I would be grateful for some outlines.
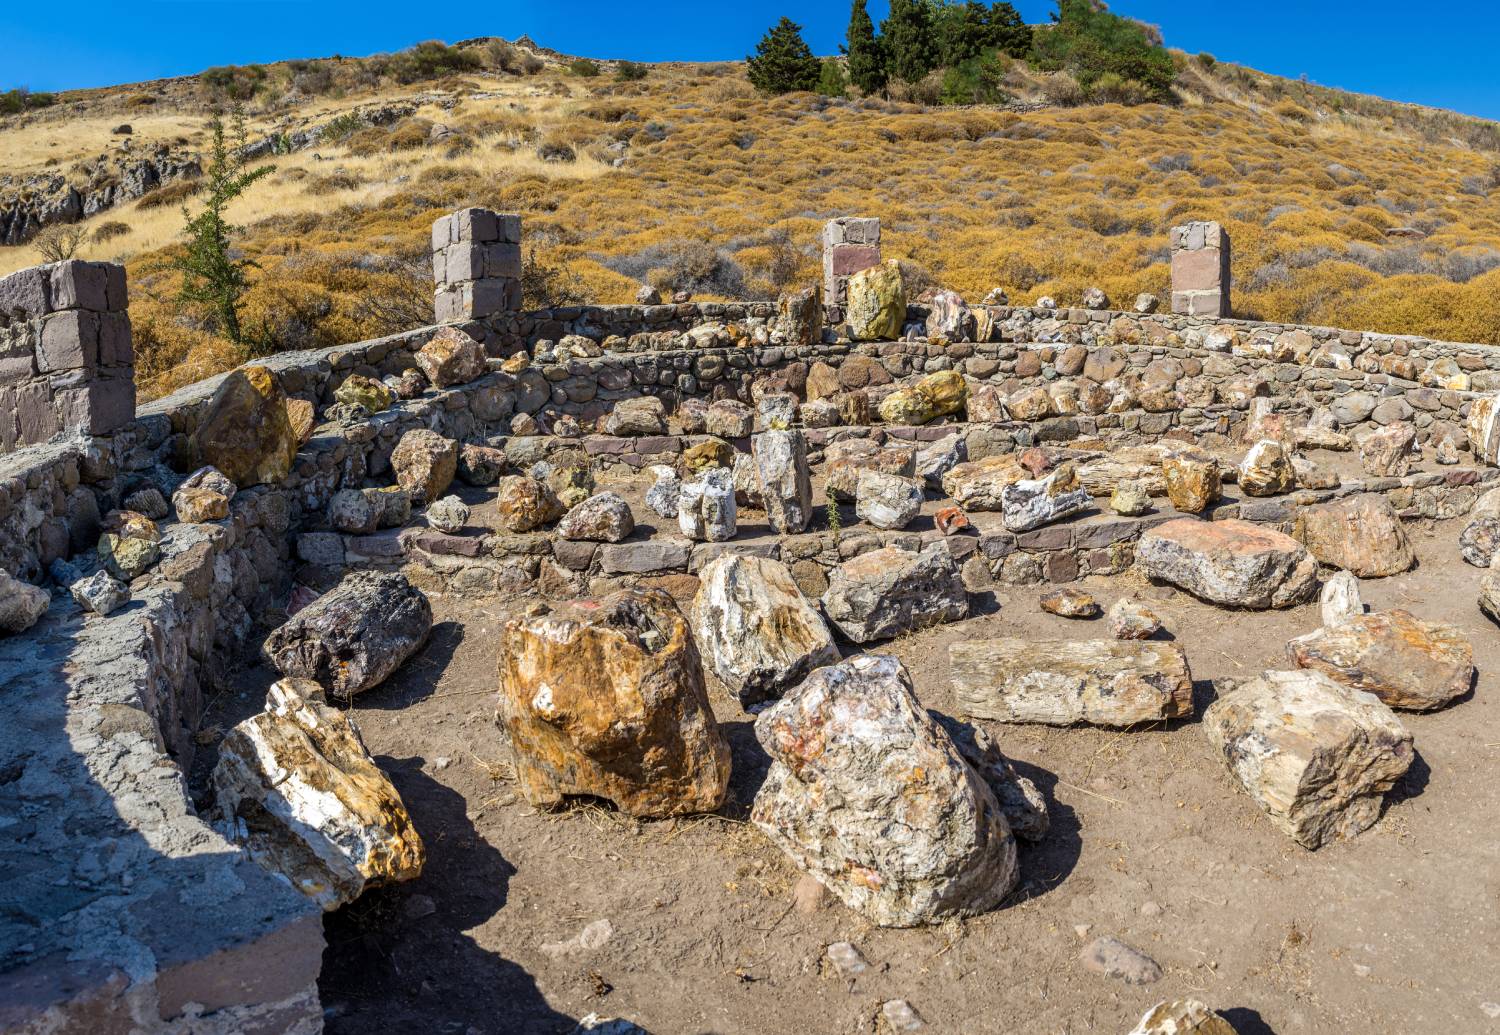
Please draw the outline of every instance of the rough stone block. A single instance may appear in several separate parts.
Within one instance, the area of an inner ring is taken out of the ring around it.
[[[449,247],[444,251],[445,260],[444,279],[451,284],[482,279],[485,275],[485,248],[481,245],[469,243],[459,243]]]
[[[452,225],[452,241],[460,242],[487,243],[498,239],[499,233],[497,214],[490,210],[478,208],[468,208],[456,211],[451,215]]]
[[[483,276],[491,278],[507,278],[520,280],[522,273],[522,258],[520,244],[506,242],[487,244],[483,249]]]
[[[1182,292],[1218,290],[1221,286],[1221,256],[1217,250],[1200,249],[1195,251],[1178,251],[1173,254],[1171,260],[1172,283],[1174,291]]]
[[[444,250],[452,240],[452,233],[453,215],[440,216],[432,225],[431,240],[431,249],[435,255]]]
[[[53,265],[50,270],[52,308],[56,310],[83,309],[100,312],[109,310],[107,264],[74,260],[69,260]]]
[[[101,366],[110,367],[132,367],[134,362],[131,326],[128,315],[122,312],[109,312],[99,314],[98,325],[98,361]]]
[[[835,246],[830,252],[831,258],[830,271],[836,276],[847,276],[880,263],[881,253],[878,245],[845,245]]]
[[[496,214],[497,239],[501,242],[511,244],[520,244],[522,240],[522,217],[517,214]]]
[[[15,390],[14,412],[16,423],[16,445],[27,445],[45,441],[62,429],[52,403],[52,395],[49,387],[44,381],[31,384],[18,386]]]
[[[19,318],[36,318],[52,312],[50,275],[47,267],[34,267],[22,270],[0,279],[0,315]]]
[[[106,307],[108,311],[126,313],[128,306],[128,286],[125,268],[121,265],[114,263],[104,263],[106,278]]]
[[[100,324],[97,313],[80,310],[71,310],[52,314],[44,322],[37,352],[37,367],[43,373],[69,370],[92,370],[98,365]]]
[[[59,391],[56,395],[56,410],[62,426],[69,430],[80,429],[92,435],[102,435],[120,428],[135,418],[136,390],[133,377],[96,379],[76,388]]]

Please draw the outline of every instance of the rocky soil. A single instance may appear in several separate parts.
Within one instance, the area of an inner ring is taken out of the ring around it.
[[[626,1017],[653,1032],[875,1032],[908,1015],[885,1002],[904,999],[932,1031],[1125,1032],[1158,1001],[1191,995],[1222,1011],[1239,1032],[1485,1031],[1500,1023],[1500,923],[1494,911],[1500,876],[1493,822],[1500,795],[1491,773],[1500,745],[1500,716],[1490,674],[1500,663],[1500,639],[1475,604],[1480,573],[1460,560],[1457,522],[1408,524],[1420,566],[1404,575],[1361,582],[1365,603],[1455,625],[1473,641],[1478,688],[1440,711],[1400,714],[1415,739],[1417,761],[1391,792],[1384,816],[1359,838],[1309,853],[1276,829],[1215,756],[1199,722],[1177,720],[1126,730],[978,723],[1047,797],[1052,825],[1042,842],[1019,842],[1020,885],[997,911],[936,927],[880,930],[803,882],[787,858],[748,822],[750,804],[771,765],[736,694],[708,673],[710,701],[733,749],[729,800],[716,816],[643,822],[586,801],[558,813],[537,813],[519,799],[495,717],[498,627],[514,606],[432,594],[436,623],[426,649],[352,707],[367,744],[400,792],[428,850],[420,879],[373,892],[329,917],[321,988],[330,1033],[399,1030],[460,1033],[567,1032],[585,1015]],[[1133,594],[1153,610],[1189,658],[1198,712],[1233,682],[1285,664],[1285,642],[1320,626],[1317,599],[1281,611],[1227,612],[1130,574],[1080,582],[1104,607]],[[923,706],[958,716],[948,672],[950,643],[999,638],[1079,640],[1107,637],[1106,620],[1080,621],[1042,612],[1039,587],[1005,587],[976,599],[976,617],[876,646],[904,662]],[[222,729],[258,708],[272,673],[252,668],[215,709]],[[657,581],[687,607],[697,579],[678,575]],[[1100,937],[1117,939],[1156,963],[1100,964],[1122,953]],[[471,521],[495,523],[484,504]]]

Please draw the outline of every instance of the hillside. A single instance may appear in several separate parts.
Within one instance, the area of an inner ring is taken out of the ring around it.
[[[755,95],[740,64],[653,65],[640,81],[573,74],[568,57],[523,47],[494,62],[496,43],[468,41],[471,65],[405,84],[353,59],[268,66],[247,108],[247,136],[276,170],[230,212],[246,228],[246,253],[261,264],[245,315],[263,351],[321,346],[385,333],[431,318],[425,246],[432,218],[462,204],[524,212],[535,299],[629,302],[643,279],[708,297],[766,297],[817,274],[817,230],[831,215],[881,216],[888,255],[904,258],[921,280],[979,297],[999,285],[1017,302],[1048,293],[1068,302],[1095,283],[1116,300],[1167,289],[1166,228],[1187,218],[1220,219],[1234,235],[1237,315],[1500,343],[1500,125],[1331,90],[1177,53],[1178,104],[1059,106],[1067,83],[1013,66],[1004,85],[1017,102],[1006,108],[929,108],[908,102]],[[1,119],[0,205],[56,182],[112,186],[131,161],[153,154],[169,164],[197,153],[213,92],[190,77],[59,95],[50,107]],[[125,261],[130,271],[139,371],[146,393],[156,395],[247,358],[177,312],[175,275],[161,269],[181,229],[185,178],[88,217],[80,257]],[[30,244],[0,248],[0,273],[42,260]]]

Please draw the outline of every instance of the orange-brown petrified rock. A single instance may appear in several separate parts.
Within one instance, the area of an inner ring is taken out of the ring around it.
[[[554,807],[573,794],[609,799],[622,811],[642,818],[714,811],[723,801],[730,770],[730,753],[709,706],[701,663],[688,625],[668,594],[652,590],[623,590],[598,601],[576,601],[545,615],[512,619],[502,630],[499,669],[499,714],[512,742],[516,775],[523,796],[535,806]]]

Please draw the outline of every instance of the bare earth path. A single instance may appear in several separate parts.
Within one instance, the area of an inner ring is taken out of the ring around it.
[[[493,724],[495,633],[505,605],[435,597],[438,624],[427,652],[357,703],[356,714],[370,749],[391,774],[430,849],[421,880],[372,894],[327,921],[328,945],[321,984],[330,1032],[564,1033],[584,1014],[627,1017],[653,1033],[874,1032],[881,1001],[906,998],[936,1032],[1124,1032],[1158,1000],[1191,994],[1224,1011],[1241,1032],[1500,1032],[1500,842],[1497,838],[1500,634],[1474,606],[1479,572],[1458,560],[1458,522],[1409,526],[1422,564],[1413,573],[1362,584],[1367,602],[1457,624],[1473,639],[1479,673],[1476,693],[1437,714],[1404,714],[1420,754],[1378,825],[1358,840],[1310,854],[1274,829],[1216,761],[1196,722],[1128,732],[987,725],[1004,749],[1048,796],[1053,828],[1043,844],[1021,846],[1022,890],[1002,909],[963,924],[904,931],[874,929],[835,902],[807,914],[792,907],[793,868],[743,819],[767,765],[743,710],[716,684],[713,705],[734,746],[735,779],[724,816],[644,825],[591,805],[548,816],[518,802],[505,779],[506,748]],[[1201,707],[1213,698],[1212,681],[1281,666],[1284,641],[1317,625],[1316,605],[1272,613],[1227,612],[1128,576],[1083,582],[1106,605],[1129,591],[1145,597],[1188,651]],[[1036,586],[999,590],[984,616],[888,644],[908,666],[926,706],[951,713],[946,645],[960,638],[1007,635],[1081,639],[1108,635],[1102,622],[1078,623],[1038,612]],[[1154,986],[1132,986],[1084,971],[1076,957],[1084,939],[1113,934],[1152,955],[1166,973]],[[823,960],[826,943],[853,941],[873,967],[848,981]],[[596,949],[575,944],[584,926],[607,918],[613,934]],[[245,674],[246,701],[257,699],[269,677],[261,670]]]

